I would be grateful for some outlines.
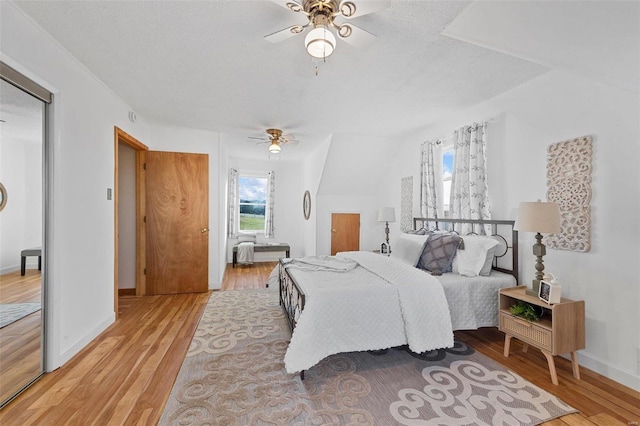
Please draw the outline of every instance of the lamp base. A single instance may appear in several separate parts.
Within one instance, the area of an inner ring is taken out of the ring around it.
[[[526,290],[526,294],[537,298],[539,294],[539,288],[540,280],[536,279],[532,280],[532,287],[531,289],[527,288]]]

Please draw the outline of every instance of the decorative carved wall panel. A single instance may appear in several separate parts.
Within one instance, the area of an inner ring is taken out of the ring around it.
[[[590,136],[584,136],[574,139],[552,144],[548,147],[547,164],[547,200],[560,204],[561,220],[561,233],[548,235],[545,239],[545,244],[549,248],[582,252],[590,251],[591,219],[590,215],[592,155],[592,140]]]
[[[413,177],[409,176],[401,179],[401,231],[406,232],[412,229],[412,212],[413,190]]]

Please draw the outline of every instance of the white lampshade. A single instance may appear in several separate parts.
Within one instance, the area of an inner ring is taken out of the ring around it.
[[[561,232],[560,219],[560,208],[557,203],[549,202],[543,202],[539,200],[535,202],[522,202],[519,207],[518,214],[514,227],[515,230],[528,232],[545,233],[557,233]]]
[[[309,32],[305,38],[305,46],[307,51],[312,57],[322,59],[331,55],[335,49],[336,43],[336,39],[332,32],[328,30],[326,26],[322,25],[319,25]]]
[[[274,153],[275,154],[280,152],[281,151],[281,147],[277,143],[273,142],[269,147],[268,149],[270,153]]]
[[[395,222],[395,209],[392,207],[384,207],[379,209],[378,216],[378,221],[381,222]]]

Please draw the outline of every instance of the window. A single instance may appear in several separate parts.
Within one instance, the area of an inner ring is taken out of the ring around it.
[[[266,175],[240,175],[238,179],[239,215],[239,232],[265,232],[265,220],[268,179]]]
[[[443,186],[443,209],[444,217],[446,218],[450,217],[450,202],[451,182],[452,178],[453,166],[454,152],[452,147],[444,147],[442,155],[442,168],[443,174],[442,178]]]

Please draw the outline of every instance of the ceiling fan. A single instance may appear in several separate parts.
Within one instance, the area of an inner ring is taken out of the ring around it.
[[[362,47],[372,42],[376,38],[373,34],[348,22],[342,23],[336,22],[336,18],[343,18],[350,19],[362,16],[388,7],[390,1],[345,0],[271,0],[293,11],[306,16],[308,22],[302,25],[294,25],[266,36],[265,39],[271,42],[276,43],[303,32],[308,26],[313,26],[313,30],[309,31],[305,39],[305,48],[312,57],[319,59],[324,59],[332,54],[336,46],[336,39],[329,27],[335,28],[338,37],[357,47]]]
[[[299,142],[293,135],[289,134],[283,134],[283,130],[271,128],[266,130],[266,133],[270,136],[254,137],[249,137],[249,139],[254,139],[262,141],[256,143],[259,144],[268,143],[270,144],[268,149],[269,153],[276,154],[281,151],[281,144],[297,145]]]

